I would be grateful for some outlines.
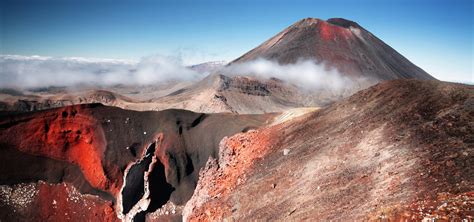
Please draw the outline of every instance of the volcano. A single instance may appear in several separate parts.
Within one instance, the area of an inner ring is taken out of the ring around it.
[[[179,90],[165,97],[156,99],[155,102],[162,104],[173,104],[173,108],[181,108],[193,110],[199,112],[217,112],[254,113],[279,112],[294,108],[315,106],[323,107],[379,82],[386,80],[399,79],[435,80],[433,77],[409,61],[389,46],[356,23],[351,21],[339,18],[328,19],[327,21],[311,18],[307,18],[297,22],[255,48],[228,64],[228,66],[245,63],[261,59],[275,61],[283,65],[288,64],[294,64],[302,60],[309,60],[326,65],[328,69],[335,68],[345,77],[351,80],[343,89],[332,90],[330,86],[307,90],[289,83],[274,78],[268,79],[256,78],[248,73],[238,73],[234,75],[222,75],[219,70],[205,79],[190,86]]]
[[[297,62],[299,60],[312,60],[323,63],[336,68],[341,72],[347,75],[357,77],[369,77],[378,80],[404,79],[408,78],[419,79],[434,79],[433,77],[415,65],[381,40],[355,22],[340,18],[331,18],[326,21],[314,18],[306,18],[295,23],[255,48],[230,63],[241,63],[251,61],[260,58],[277,61],[281,64],[288,64]]]

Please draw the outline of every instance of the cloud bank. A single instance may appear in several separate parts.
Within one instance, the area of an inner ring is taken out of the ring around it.
[[[131,61],[107,59],[96,59],[72,57],[61,58],[34,56],[0,55],[0,88],[33,88],[55,86],[66,86],[89,85],[105,86],[118,84],[127,85],[147,85],[161,83],[169,81],[193,81],[202,79],[208,73],[199,69],[215,70],[219,73],[229,76],[241,75],[246,76],[255,76],[263,79],[276,78],[311,91],[315,90],[344,91],[356,86],[362,81],[342,75],[335,69],[330,69],[326,65],[309,60],[301,60],[293,64],[280,64],[274,61],[259,59],[249,62],[232,64],[221,68],[222,64],[207,63],[189,67],[185,67],[178,57],[163,56],[159,55],[144,57],[138,61]]]
[[[335,69],[330,68],[323,64],[318,64],[311,60],[301,60],[293,64],[288,64],[282,65],[277,62],[259,58],[259,59],[242,63],[231,64],[223,69],[222,73],[226,75],[252,75],[261,78],[276,78],[310,90],[317,90],[324,89],[337,91],[345,89],[354,85],[355,80],[342,75]]]
[[[174,80],[193,80],[202,77],[199,73],[183,66],[180,60],[174,57],[170,57],[158,55],[145,57],[138,61],[131,61],[107,59],[99,59],[77,58],[73,57],[61,58],[33,56],[0,55],[0,87],[11,87],[28,88],[54,86],[72,86],[81,84],[94,85],[113,85],[117,84],[134,85],[141,85],[152,84]]]

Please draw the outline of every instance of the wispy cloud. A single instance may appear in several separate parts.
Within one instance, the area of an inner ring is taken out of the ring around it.
[[[132,61],[108,59],[101,59],[79,58],[74,57],[60,58],[35,56],[0,55],[0,87],[17,87],[24,88],[54,86],[71,86],[80,84],[103,85],[124,84],[128,85],[135,84],[139,85],[152,84],[174,80],[192,80],[202,77],[199,73],[183,66],[180,60],[174,57],[156,55],[142,58],[140,61]]]
[[[206,74],[195,67],[191,69],[183,65],[179,57],[157,55],[144,57],[138,61],[133,61],[109,59],[100,59],[73,57],[61,58],[36,56],[0,55],[0,87],[31,88],[39,87],[89,85],[105,86],[118,84],[129,85],[144,85],[161,83],[175,80],[180,81],[199,80]],[[283,65],[273,61],[262,59],[258,59],[250,62],[232,64],[221,69],[219,73],[230,76],[236,75],[253,76],[266,79],[275,78],[288,82],[309,90],[347,91],[353,87],[360,88],[360,83],[368,80],[350,78],[321,63],[317,63],[311,60],[301,60],[293,64],[287,64]]]
[[[249,62],[232,64],[222,70],[222,73],[226,75],[253,75],[262,78],[277,78],[310,90],[328,90],[337,91],[349,89],[359,83],[367,80],[358,78],[358,79],[348,77],[341,74],[338,70],[329,67],[322,63],[317,63],[312,60],[301,60],[293,64],[286,64],[282,65],[277,62],[264,59],[258,59]]]

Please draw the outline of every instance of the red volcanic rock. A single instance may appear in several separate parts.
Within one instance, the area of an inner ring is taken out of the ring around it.
[[[36,183],[32,183],[20,184],[10,187],[4,185],[0,185],[0,205],[3,209],[0,213],[0,218],[10,221],[28,221],[33,219],[37,221],[82,221],[86,220],[91,221],[118,221],[113,208],[112,202],[103,200],[98,197],[90,195],[84,195],[77,191],[75,187],[68,183],[52,184],[41,181]]]
[[[130,212],[128,219],[141,220],[166,204],[180,209],[192,195],[197,182],[199,169],[204,166],[209,156],[216,157],[218,153],[218,144],[223,137],[258,127],[274,116],[273,114],[259,115],[203,114],[180,110],[169,110],[158,112],[138,112],[103,106],[96,104],[90,104],[19,114],[2,113],[0,121],[0,184],[7,190],[19,184],[44,181],[54,187],[58,184],[64,183],[74,187],[82,196],[77,198],[82,198],[90,196],[110,206],[115,219]],[[35,206],[48,215],[64,212],[70,214],[77,206],[67,203],[62,199],[55,199],[58,209],[54,211],[44,210],[53,206],[47,197],[58,195],[65,195],[72,190],[61,190],[39,186],[36,190],[40,193],[40,200]],[[16,211],[10,215],[0,214],[0,220],[13,217],[30,219],[38,212],[27,210]],[[101,214],[85,215],[86,220],[96,221],[96,217],[108,219],[109,212]],[[2,205],[11,209],[16,204],[8,202]],[[7,192],[4,196],[8,200],[16,194]],[[180,217],[180,211],[173,213],[172,218]]]
[[[97,197],[93,196],[82,195],[72,186],[65,184],[52,185],[43,183],[39,183],[39,188],[38,195],[36,200],[37,202],[39,216],[39,220],[62,221],[66,220],[71,221],[81,221],[81,218],[86,218],[91,221],[95,220],[106,221],[117,221],[117,219],[111,202],[104,201]]]
[[[47,112],[28,121],[6,130],[0,136],[1,140],[6,142],[13,141],[18,141],[18,149],[22,152],[54,159],[67,161],[79,166],[87,181],[95,188],[113,193],[116,193],[120,184],[113,184],[121,181],[110,181],[106,176],[102,166],[102,161],[106,145],[104,133],[102,128],[90,113],[80,107],[66,107],[58,109],[54,112]],[[18,137],[12,137],[9,135],[22,135]]]
[[[207,163],[206,167],[201,171],[199,183],[193,196],[186,205],[183,211],[183,219],[193,221],[219,221],[231,214],[231,206],[224,204],[215,204],[210,200],[217,197],[229,195],[233,192],[236,186],[245,183],[246,178],[245,174],[249,172],[255,163],[262,159],[275,146],[273,138],[282,127],[274,126],[260,130],[254,130],[244,133],[240,133],[228,138],[224,138],[220,144],[219,159],[210,158]]]
[[[333,25],[328,22],[321,21],[319,22],[318,23],[318,27],[320,35],[320,36],[323,40],[330,41],[335,41],[339,39],[343,39],[347,40],[351,38],[356,38],[356,36],[352,33],[350,29],[346,29],[349,27],[342,27]],[[346,43],[348,42],[343,42]]]

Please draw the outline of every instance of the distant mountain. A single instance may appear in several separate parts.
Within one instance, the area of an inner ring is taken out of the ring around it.
[[[204,79],[187,87],[178,90],[166,96],[149,101],[160,109],[165,108],[174,108],[191,110],[197,112],[205,112],[209,113],[220,112],[228,112],[244,114],[252,114],[274,112],[279,112],[294,108],[301,107],[325,106],[336,100],[343,98],[343,95],[350,95],[352,91],[352,87],[346,90],[336,92],[323,90],[316,93],[311,93],[296,86],[277,79],[261,79],[250,76],[227,76],[215,73],[208,76]]]
[[[260,58],[275,61],[283,65],[295,63],[300,60],[313,60],[318,63],[323,63],[331,67],[335,67],[344,76],[353,79],[353,83],[347,85],[341,90],[333,90],[329,87],[302,89],[290,83],[274,79],[264,79],[253,77],[248,73],[241,72],[235,75],[225,76],[218,71],[205,79],[154,101],[168,107],[188,109],[198,112],[220,112],[253,113],[278,112],[298,107],[319,106],[325,106],[381,81],[395,79],[418,79],[425,80],[434,78],[418,67],[413,64],[389,46],[356,23],[348,20],[337,18],[325,21],[318,19],[308,18],[299,21],[292,25],[254,49],[233,61],[228,65],[238,64],[256,60]]]
[[[208,62],[192,65],[187,67],[197,72],[205,74],[209,74],[213,73],[226,65],[228,63],[225,61],[210,61],[212,62]]]
[[[188,87],[176,91],[164,97],[153,100],[153,104],[161,104],[168,107],[211,113],[216,112],[251,113],[255,113],[276,112],[296,107],[304,106],[303,98],[298,93],[297,89],[277,80],[261,80],[250,77],[239,76],[230,77],[218,74],[212,74],[204,79]]]
[[[277,61],[282,64],[294,63],[301,59],[310,59],[319,62],[323,62],[330,66],[335,67],[341,72],[349,76],[360,77],[360,76],[373,78],[377,80],[386,80],[403,78],[426,79],[434,79],[433,77],[412,63],[388,45],[355,22],[340,18],[333,18],[326,21],[320,19],[310,18],[306,18],[295,23],[276,35],[230,63],[240,63],[254,60],[258,58],[262,58]]]
[[[0,102],[0,111],[28,112],[33,111],[42,110],[79,104],[96,103],[124,108],[129,107],[140,110],[139,105],[141,105],[140,101],[109,91],[101,90],[86,90],[88,91],[74,92],[50,93],[45,95],[41,94],[29,94],[13,95],[10,93],[0,92],[0,98],[2,98]]]

